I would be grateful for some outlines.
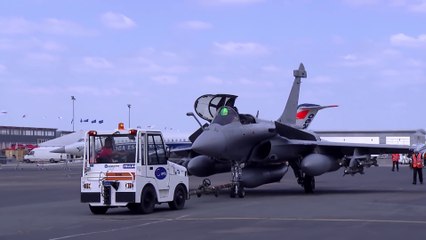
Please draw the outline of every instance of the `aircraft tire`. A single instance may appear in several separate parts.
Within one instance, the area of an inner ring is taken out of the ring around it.
[[[245,189],[244,188],[240,186],[238,189],[238,197],[240,198],[244,198],[245,196]]]
[[[233,185],[230,190],[230,197],[232,198],[236,198],[237,194],[237,185]]]
[[[313,176],[305,175],[303,183],[303,188],[304,186],[305,193],[313,193],[315,188],[315,178]]]
[[[151,186],[145,186],[143,190],[142,191],[141,198],[140,209],[141,213],[146,214],[152,213],[154,210],[154,209],[156,202],[156,194],[154,188]]]
[[[102,206],[93,206],[89,205],[90,211],[93,213],[91,214],[98,215],[102,215],[106,213],[108,209],[108,207]]]
[[[173,201],[169,202],[168,203],[169,207],[174,210],[179,210],[184,208],[186,199],[186,191],[182,185],[178,185],[175,190],[174,195]]]

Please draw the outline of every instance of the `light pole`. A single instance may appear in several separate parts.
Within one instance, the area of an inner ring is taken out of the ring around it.
[[[71,96],[72,104],[73,111],[72,114],[72,122],[73,126],[72,131],[74,132],[75,121],[74,114],[74,103],[76,99],[74,96]]]
[[[129,110],[128,115],[128,128],[130,128],[130,114],[131,104],[127,104]]]

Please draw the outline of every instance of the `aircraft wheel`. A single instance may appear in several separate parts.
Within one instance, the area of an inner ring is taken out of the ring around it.
[[[240,186],[238,189],[238,197],[240,198],[244,198],[245,196],[245,189],[244,188]]]
[[[230,196],[231,198],[235,198],[237,195],[238,190],[237,187],[238,189],[237,185],[233,185],[230,190]]]
[[[175,190],[174,195],[173,201],[169,202],[168,203],[169,207],[174,210],[178,210],[183,209],[185,204],[186,198],[186,191],[182,185],[178,185]]]
[[[303,188],[304,186],[305,193],[313,193],[315,188],[315,178],[313,176],[305,175],[303,183]]]
[[[93,206],[89,205],[90,210],[93,214],[97,215],[101,215],[106,213],[108,209],[108,207],[102,206]]]
[[[148,213],[152,213],[154,210],[155,205],[156,201],[156,194],[154,188],[150,186],[146,186],[142,191],[141,198],[140,209],[141,213],[148,214]]]

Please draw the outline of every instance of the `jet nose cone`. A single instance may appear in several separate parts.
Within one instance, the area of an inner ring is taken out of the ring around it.
[[[193,150],[198,153],[201,154],[214,157],[219,157],[224,153],[226,149],[226,145],[225,136],[220,132],[210,129],[206,129],[194,142],[192,145],[192,150]]]

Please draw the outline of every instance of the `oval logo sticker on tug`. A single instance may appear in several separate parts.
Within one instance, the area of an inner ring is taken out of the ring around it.
[[[158,167],[155,171],[155,177],[160,180],[164,179],[165,177],[166,179],[167,173],[166,169],[162,167]]]

